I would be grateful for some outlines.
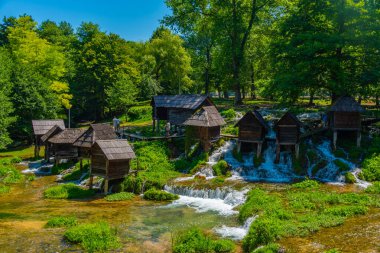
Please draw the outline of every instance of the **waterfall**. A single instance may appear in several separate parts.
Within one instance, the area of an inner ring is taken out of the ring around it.
[[[223,237],[229,238],[235,240],[242,240],[247,234],[252,223],[256,220],[258,216],[257,215],[252,217],[251,217],[246,220],[243,226],[237,227],[230,227],[223,225],[222,227],[218,228],[214,228],[214,231],[218,234]]]
[[[22,173],[26,174],[30,174],[32,173],[36,175],[49,175],[51,174],[51,170],[53,166],[53,164],[47,164],[43,161],[42,160],[38,161],[34,161],[22,163],[20,164],[28,166],[28,168],[24,170],[22,170]]]
[[[179,195],[181,197],[165,207],[182,206],[188,206],[193,208],[200,212],[214,211],[221,215],[226,215],[226,216],[235,214],[239,213],[234,208],[244,203],[246,198],[245,196],[248,190],[238,191],[227,188],[205,189],[196,189],[189,187],[174,186],[170,186],[166,185],[164,189],[168,192]]]

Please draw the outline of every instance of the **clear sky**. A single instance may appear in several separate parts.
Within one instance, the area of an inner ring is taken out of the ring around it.
[[[115,33],[128,40],[140,41],[149,39],[152,33],[159,25],[159,20],[166,14],[170,13],[163,0],[0,0],[0,17],[9,16],[18,16],[24,14],[30,15],[39,23],[47,19],[58,22],[61,21],[66,21],[72,24],[74,28],[78,27],[83,21],[90,21],[99,24],[103,31]]]

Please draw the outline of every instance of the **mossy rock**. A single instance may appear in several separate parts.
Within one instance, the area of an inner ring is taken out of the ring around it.
[[[346,174],[345,172],[345,182],[351,184],[356,183],[356,178],[351,172],[347,172]]]

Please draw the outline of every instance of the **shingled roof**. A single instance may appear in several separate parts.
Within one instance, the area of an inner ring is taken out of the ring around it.
[[[224,120],[220,114],[215,106],[203,106],[203,107],[194,113],[189,119],[184,122],[184,125],[192,126],[211,127],[219,126],[224,125],[226,124]]]
[[[63,131],[64,129],[63,130],[60,126],[56,125],[55,126],[51,128],[48,132],[41,137],[41,141],[44,142],[45,142],[52,137],[57,134]]]
[[[291,123],[287,122],[285,122],[289,120],[293,123],[299,127],[303,127],[303,125],[302,123],[296,116],[289,112],[286,112],[275,125],[276,128],[279,125],[283,125],[281,124],[287,125],[291,125]]]
[[[365,110],[353,97],[349,96],[341,96],[343,97],[339,97],[330,108],[329,111],[334,112],[364,112]]]
[[[48,142],[56,144],[72,144],[87,130],[83,129],[74,128],[70,128],[64,130],[48,140]]]
[[[108,160],[122,160],[131,159],[136,157],[134,152],[129,144],[127,140],[115,139],[117,140],[98,140],[95,142],[100,148]]]
[[[96,140],[109,140],[116,139],[117,137],[113,128],[110,124],[104,123],[100,124],[91,124],[88,130],[87,130],[75,141],[74,146],[82,147],[87,148],[91,148],[91,147]]]
[[[262,126],[266,129],[270,128],[268,126],[268,125],[262,116],[258,111],[254,110],[255,111],[249,111],[234,125],[237,126],[241,123],[239,122],[241,122],[249,117],[253,117],[257,119]]]
[[[205,100],[210,98],[206,95],[199,95],[190,94],[186,95],[158,95],[153,97],[152,102],[152,106],[158,107],[175,108],[190,109],[194,109],[194,110],[198,108],[203,104]],[[212,104],[211,100],[210,101]]]
[[[58,119],[54,120],[32,120],[32,124],[34,133],[36,135],[43,135],[45,134],[52,128],[56,125],[58,125],[61,129],[65,129],[64,121],[61,119]]]

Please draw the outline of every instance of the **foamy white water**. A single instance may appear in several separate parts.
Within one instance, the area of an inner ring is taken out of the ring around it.
[[[246,198],[245,195],[248,190],[240,191],[235,191],[228,188],[224,189],[216,188],[218,189],[193,189],[189,187],[169,186],[165,186],[165,190],[172,193],[179,195],[179,199],[174,201],[165,207],[182,206],[187,206],[193,208],[198,212],[202,212],[213,211],[218,213],[218,214],[227,216],[239,213],[234,208],[244,203]]]
[[[242,240],[247,234],[251,225],[255,220],[258,216],[255,216],[248,218],[245,222],[243,226],[239,227],[230,227],[223,225],[222,227],[218,228],[214,228],[214,231],[218,234],[223,237],[229,238],[235,240]]]

